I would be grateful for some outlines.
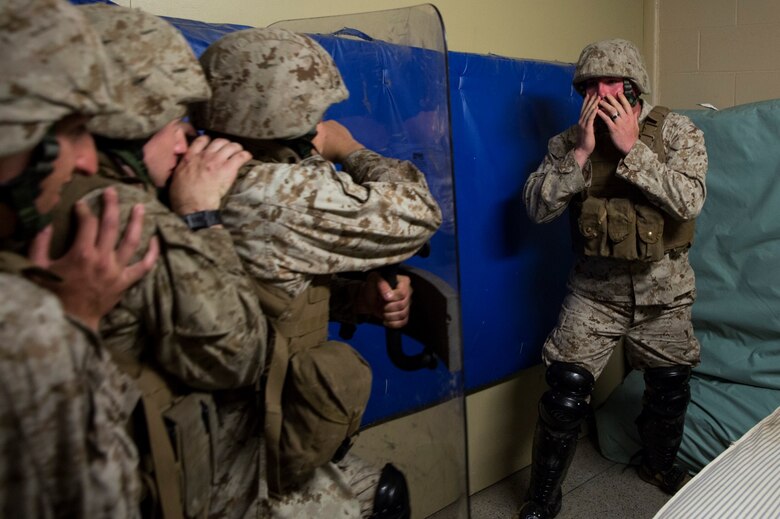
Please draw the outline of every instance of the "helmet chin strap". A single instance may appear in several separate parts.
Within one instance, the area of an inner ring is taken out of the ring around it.
[[[309,132],[309,133],[297,138],[286,140],[278,140],[278,143],[293,150],[301,159],[305,159],[311,156],[314,149],[313,140],[317,134],[316,127]]]
[[[101,151],[109,156],[114,161],[119,160],[120,164],[128,166],[136,177],[144,183],[148,185],[154,185],[148,170],[144,161],[144,155],[143,148],[149,139],[115,139],[95,135],[95,139],[96,147]]]
[[[108,155],[118,168],[122,166],[127,166],[137,178],[147,186],[154,187],[157,192],[157,199],[165,205],[169,205],[169,189],[174,175],[169,176],[165,186],[161,187],[156,187],[148,168],[144,160],[144,147],[149,140],[148,138],[136,139],[114,139],[105,137],[95,136],[96,146],[102,152]]]
[[[0,184],[0,202],[5,204],[12,208],[17,217],[17,223],[14,230],[13,239],[24,242],[29,241],[51,222],[51,214],[42,214],[37,210],[35,202],[42,192],[41,183],[54,171],[54,162],[59,154],[59,144],[52,128],[50,129],[32,151],[30,158],[26,167],[17,177],[4,184]]]

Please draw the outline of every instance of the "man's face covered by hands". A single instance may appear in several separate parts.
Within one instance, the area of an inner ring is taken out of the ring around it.
[[[624,93],[624,89],[623,78],[613,77],[600,77],[586,80],[583,85],[584,89],[586,95],[597,96],[604,99],[608,93],[617,99],[619,93]]]

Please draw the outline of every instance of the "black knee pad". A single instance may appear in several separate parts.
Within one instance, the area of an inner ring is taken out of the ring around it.
[[[383,468],[377,486],[374,502],[373,512],[370,517],[372,519],[409,519],[411,516],[411,511],[408,487],[405,477],[402,472],[391,464],[386,464]]]
[[[546,371],[546,380],[551,389],[544,393],[539,404],[539,410],[540,416],[544,423],[555,430],[569,430],[577,428],[587,416],[589,407],[588,399],[592,392],[595,381],[594,377],[587,369],[571,363],[553,362]]]
[[[673,417],[684,413],[690,400],[690,387],[689,382],[692,369],[688,366],[672,366],[668,367],[646,368],[644,375],[645,383],[644,404],[649,410],[663,416]]]

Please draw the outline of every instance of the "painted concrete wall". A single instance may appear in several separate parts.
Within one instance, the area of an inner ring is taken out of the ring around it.
[[[483,54],[491,53],[511,57],[557,61],[574,61],[585,44],[601,38],[618,37],[630,39],[641,44],[643,39],[643,0],[484,0],[477,2],[470,0],[439,0],[432,2],[441,13],[445,23],[450,50]],[[213,22],[265,26],[281,20],[371,11],[416,5],[423,2],[380,0],[336,0],[328,2],[314,2],[309,0],[118,0],[120,4],[139,8],[155,14]]]
[[[780,4],[775,0],[659,0],[659,59],[660,81],[658,91],[661,101],[672,108],[697,108],[697,103],[710,103],[720,108],[780,97]]]

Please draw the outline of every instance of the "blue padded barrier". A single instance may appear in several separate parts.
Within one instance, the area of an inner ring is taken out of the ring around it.
[[[451,52],[449,65],[460,266],[465,377],[467,392],[493,384],[539,362],[541,345],[556,321],[572,256],[569,243],[568,218],[563,217],[547,225],[534,225],[526,215],[522,193],[525,180],[543,159],[548,139],[577,120],[582,98],[570,87],[574,68],[569,65]]]

